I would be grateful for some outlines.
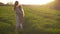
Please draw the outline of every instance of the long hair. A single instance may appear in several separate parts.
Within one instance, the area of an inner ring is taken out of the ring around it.
[[[14,10],[15,8],[19,3],[18,1],[17,1],[15,1],[14,6]]]
[[[17,1],[16,1],[15,2],[14,6],[16,6],[20,3]]]

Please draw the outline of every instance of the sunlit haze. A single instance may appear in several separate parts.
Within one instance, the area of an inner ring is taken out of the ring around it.
[[[18,1],[19,1],[20,4],[36,4],[40,5],[49,3],[50,2],[54,1],[55,0],[17,0]],[[5,4],[9,2],[13,2],[13,4],[16,0],[4,0],[0,0],[0,2],[6,3]]]

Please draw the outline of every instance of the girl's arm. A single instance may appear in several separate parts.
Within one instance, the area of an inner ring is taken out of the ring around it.
[[[20,5],[19,7],[24,17],[24,11],[22,6]]]

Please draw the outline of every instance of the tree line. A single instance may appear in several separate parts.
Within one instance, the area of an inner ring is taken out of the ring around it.
[[[9,2],[5,4],[1,2],[0,1],[0,6],[12,6],[13,5],[12,2]]]

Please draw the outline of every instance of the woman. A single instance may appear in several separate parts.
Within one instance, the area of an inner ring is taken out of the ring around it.
[[[15,1],[14,7],[14,11],[16,15],[16,28],[19,29],[19,28],[23,29],[23,25],[22,25],[24,21],[23,17],[24,19],[24,12],[21,6],[22,5],[19,5],[18,1]]]

